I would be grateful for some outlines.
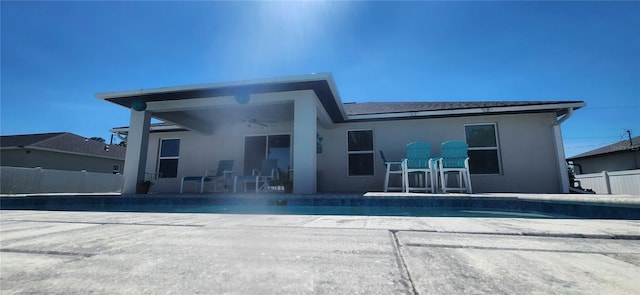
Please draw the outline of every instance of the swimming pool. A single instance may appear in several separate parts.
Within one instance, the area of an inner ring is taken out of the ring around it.
[[[409,216],[434,217],[482,217],[505,218],[576,218],[599,219],[640,219],[640,205],[626,204],[599,204],[580,202],[564,202],[544,200],[525,200],[516,198],[460,196],[434,196],[424,197],[404,196],[366,197],[361,195],[329,196],[318,195],[304,196],[272,194],[262,195],[180,195],[176,196],[164,195],[110,196],[50,196],[4,197],[0,198],[0,209],[7,210],[97,211],[120,212],[210,213],[245,214],[338,215]]]

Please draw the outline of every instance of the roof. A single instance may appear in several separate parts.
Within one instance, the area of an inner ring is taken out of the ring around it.
[[[163,122],[160,122],[156,123],[151,123],[150,126],[150,133],[168,132],[185,131],[189,131],[189,129],[186,129],[182,127],[172,124]],[[115,127],[109,130],[111,131],[111,132],[123,134],[127,134],[129,129],[129,126],[122,126],[120,127]]]
[[[156,88],[102,93],[96,93],[96,97],[125,107],[130,108],[134,100],[141,100],[145,102],[170,101],[176,100],[214,97],[233,96],[252,94],[306,90],[313,90],[333,122],[342,122],[344,118],[344,113],[339,95],[331,73],[315,73],[313,74],[264,79],[192,85]]]
[[[606,146],[574,156],[566,159],[569,160],[573,160],[602,155],[612,154],[619,153],[627,152],[640,151],[640,136],[631,138],[630,140],[625,140]]]
[[[45,150],[84,155],[120,159],[124,160],[126,148],[118,145],[110,145],[74,134],[66,132],[58,132],[56,133],[30,134],[20,135],[0,136],[0,145],[3,149],[16,148],[25,148]]]
[[[514,106],[527,106],[565,103],[568,101],[465,101],[459,102],[377,102],[355,103],[348,103],[344,104],[345,112],[349,115],[378,114],[391,113],[416,112],[424,111],[447,110],[472,109],[475,108],[490,108]],[[570,101],[574,103],[579,101]]]
[[[248,94],[255,94],[307,90],[313,90],[324,110],[333,123],[379,120],[466,116],[494,114],[539,113],[541,112],[553,113],[557,116],[565,115],[571,110],[575,110],[585,106],[585,102],[576,100],[564,101],[485,101],[439,102],[379,102],[351,103],[343,104],[332,76],[330,73],[315,74],[276,78],[207,84],[192,85],[147,89],[102,93],[98,93],[95,97],[129,108],[134,101],[153,102],[166,102],[182,100],[193,100],[203,98],[220,98],[222,102],[224,97],[242,97]],[[172,112],[158,112],[153,114],[156,118],[165,121],[175,123],[175,116],[170,116],[176,112],[189,110],[181,110],[173,104]]]
[[[557,116],[566,114],[568,108],[578,109],[586,105],[581,101],[459,101],[457,102],[382,102],[348,103],[344,104],[345,112],[350,120],[363,120],[406,118],[442,116],[478,115],[512,113],[555,112]]]

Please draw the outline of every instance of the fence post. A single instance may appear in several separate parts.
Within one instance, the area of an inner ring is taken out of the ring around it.
[[[602,173],[603,179],[607,194],[611,194],[611,188],[609,176],[607,171],[602,171]]]
[[[80,171],[81,173],[78,190],[79,193],[85,193],[85,185],[87,174],[87,170],[84,169]]]

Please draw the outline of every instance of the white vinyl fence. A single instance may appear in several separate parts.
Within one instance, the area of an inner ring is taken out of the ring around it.
[[[5,167],[0,167],[0,192],[3,194],[21,194],[44,193],[110,193],[121,192],[123,179],[121,174],[100,173],[81,171],[70,171],[35,168]]]
[[[582,188],[587,189],[591,189],[598,194],[611,194],[640,195],[640,170],[629,170],[625,171],[620,171],[610,172],[604,171],[599,173],[575,175],[576,180],[580,181]]]

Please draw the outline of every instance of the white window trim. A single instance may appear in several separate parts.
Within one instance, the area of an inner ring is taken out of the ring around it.
[[[345,134],[346,138],[346,162],[345,160],[346,166],[346,171],[347,177],[375,177],[376,173],[375,164],[376,166],[375,149],[375,130],[371,128],[365,128],[361,129],[348,129]],[[349,156],[352,154],[372,154],[373,163],[372,166],[372,174],[368,175],[350,175],[349,172],[350,171],[349,166]],[[349,151],[349,132],[356,132],[358,131],[371,131],[372,135],[372,151]]]
[[[473,147],[469,146],[468,149],[470,151],[478,150],[476,151],[487,150],[494,150],[497,152],[498,168],[499,169],[498,173],[481,173],[476,173],[472,175],[481,176],[486,175],[488,176],[503,175],[502,159],[500,146],[501,146],[499,134],[498,125],[495,121],[490,123],[480,123],[466,124],[462,127],[464,128],[465,142],[467,137],[466,130],[466,126],[475,126],[492,125],[494,126],[496,147]]]
[[[159,168],[160,170],[160,164],[161,160],[166,160],[177,159],[178,161],[178,166],[180,162],[180,160],[179,162],[180,154],[180,147],[178,152],[178,156],[162,157],[162,142],[165,140],[179,140],[179,148],[181,143],[181,138],[177,137],[171,137],[167,138],[159,138],[158,153],[156,169],[156,173],[160,173]],[[178,171],[176,173],[178,176]]]

